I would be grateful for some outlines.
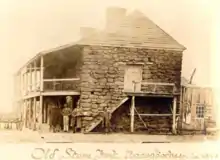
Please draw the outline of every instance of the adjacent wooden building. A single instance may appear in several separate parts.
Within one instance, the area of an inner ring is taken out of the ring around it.
[[[186,85],[182,85],[182,89],[181,98],[182,99],[181,104],[182,108],[181,121],[182,119],[181,129],[183,133],[193,133],[191,132],[198,133],[202,133],[206,134],[210,130],[215,131],[212,129],[216,129],[216,117],[217,112],[214,101],[214,93],[212,88],[210,87],[200,87],[195,85],[185,84]]]
[[[111,125],[112,131],[119,132],[145,132],[151,134],[166,133],[177,133],[177,130],[182,128],[181,121],[183,113],[180,106],[185,107],[181,102],[181,76],[183,52],[185,48],[138,10],[128,14],[124,8],[108,8],[106,14],[106,25],[105,29],[101,31],[91,28],[81,28],[81,38],[78,42],[60,47],[44,52],[39,53],[23,66],[16,74],[16,105],[22,109],[22,118],[24,123],[24,127],[36,130],[48,130],[49,126],[50,116],[49,109],[54,106],[62,108],[65,102],[66,96],[71,96],[73,100],[72,108],[79,108],[82,112],[81,119],[82,123],[81,130],[85,133],[95,131],[102,131],[101,123],[103,118],[98,112],[102,112],[104,107],[110,108],[112,114]]]

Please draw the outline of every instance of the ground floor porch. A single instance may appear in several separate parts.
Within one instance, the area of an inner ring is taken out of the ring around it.
[[[128,95],[128,99],[119,106],[115,111],[111,113],[111,120],[110,133],[140,133],[150,135],[156,135],[189,134],[206,134],[206,128],[186,128],[183,126],[184,114],[184,108],[187,108],[180,102],[184,102],[179,95],[175,95],[169,96],[165,95],[163,96],[151,94],[145,94],[132,94]],[[63,107],[66,102],[66,97],[69,95],[51,95],[47,94],[26,99],[23,102],[24,106],[23,115],[23,128],[27,128],[44,132],[44,133],[53,132],[63,133],[63,117],[61,113]],[[79,126],[75,131],[71,123],[71,116],[69,116],[69,128],[68,133],[85,133],[83,129],[86,127],[82,125],[82,119],[89,115],[80,114],[82,115],[78,115],[79,119],[77,119],[75,123]],[[53,130],[50,129],[51,125],[51,113],[50,108],[56,108],[57,112],[56,123],[52,125],[57,129]],[[72,99],[71,109],[73,110],[79,106],[78,102],[80,98],[80,95],[71,95]],[[88,132],[95,133],[104,133],[104,129],[101,122],[94,129]],[[97,115],[90,115],[89,118],[95,117]]]

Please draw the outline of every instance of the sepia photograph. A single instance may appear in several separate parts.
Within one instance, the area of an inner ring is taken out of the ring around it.
[[[171,143],[200,143],[205,141],[217,142],[219,133],[217,98],[215,92],[216,87],[214,83],[213,57],[214,11],[215,1],[201,0],[142,0],[134,1],[114,0],[110,1],[98,0],[89,1],[84,0],[78,1],[64,0],[39,0],[31,1],[1,0],[0,13],[1,82],[0,135],[0,142],[10,144],[43,143],[47,144],[82,143],[136,143],[140,144]]]

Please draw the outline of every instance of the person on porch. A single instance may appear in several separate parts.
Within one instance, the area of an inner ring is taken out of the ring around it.
[[[71,115],[72,111],[71,107],[70,109],[69,106],[66,104],[64,104],[64,107],[62,111],[63,119],[63,128],[64,132],[68,132],[69,130],[69,116]]]
[[[76,131],[76,120],[77,112],[77,108],[76,108],[72,111],[71,118],[71,126],[74,134]]]
[[[102,127],[104,128],[105,132],[105,133],[109,133],[111,129],[111,121],[110,123],[111,117],[111,111],[109,107],[106,107],[102,110],[104,111],[103,116]]]

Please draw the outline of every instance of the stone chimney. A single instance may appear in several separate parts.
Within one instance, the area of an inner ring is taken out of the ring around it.
[[[82,27],[81,26],[80,31],[81,38],[85,38],[91,36],[96,33],[97,33],[97,30],[95,28],[89,27]]]
[[[111,32],[117,30],[119,26],[120,26],[122,21],[123,21],[126,16],[126,10],[125,8],[113,7],[109,7],[108,9],[107,7],[106,16],[106,31]]]

